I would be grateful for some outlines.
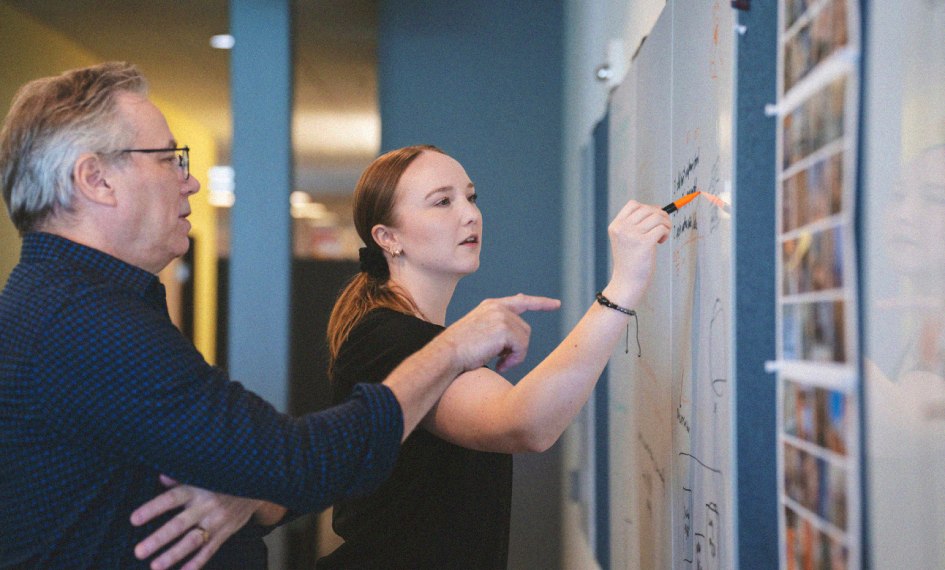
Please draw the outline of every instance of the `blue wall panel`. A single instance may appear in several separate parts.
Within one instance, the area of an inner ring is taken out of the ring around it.
[[[419,143],[435,144],[462,163],[476,185],[484,218],[484,236],[480,270],[460,283],[448,315],[453,320],[486,298],[523,292],[559,297],[561,292],[562,114],[563,11],[561,3],[535,0],[510,3],[497,0],[438,2],[399,0],[382,2],[378,46],[380,103],[382,123],[382,151]],[[557,448],[544,454],[516,456],[510,567],[553,568],[558,566],[560,474]],[[514,382],[556,346],[562,337],[557,313],[528,315],[533,332],[528,362],[509,374]]]

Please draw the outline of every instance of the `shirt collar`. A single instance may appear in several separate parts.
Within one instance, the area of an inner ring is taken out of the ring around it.
[[[24,235],[20,263],[35,263],[53,261],[70,264],[81,270],[98,275],[121,286],[134,290],[143,295],[154,292],[156,288],[161,289],[157,276],[145,270],[127,263],[102,251],[77,243],[57,235],[41,232],[31,232]]]

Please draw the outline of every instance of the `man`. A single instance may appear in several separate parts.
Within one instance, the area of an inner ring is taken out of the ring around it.
[[[109,63],[27,83],[18,93],[0,133],[0,179],[9,214],[23,237],[21,257],[0,297],[0,519],[0,568],[132,568],[146,565],[134,557],[133,546],[158,528],[160,520],[135,528],[129,520],[134,509],[163,491],[158,474],[226,494],[264,499],[298,512],[319,510],[340,499],[371,490],[389,474],[401,440],[413,429],[457,374],[499,355],[504,366],[523,360],[530,329],[517,315],[525,310],[556,308],[557,300],[524,296],[488,301],[449,328],[377,386],[361,385],[348,403],[297,419],[286,417],[207,363],[168,320],[163,289],[154,275],[188,248],[189,199],[200,187],[189,172],[188,149],[176,143],[161,112],[148,100],[146,81],[133,65]],[[193,527],[190,537],[207,542],[207,529]]]

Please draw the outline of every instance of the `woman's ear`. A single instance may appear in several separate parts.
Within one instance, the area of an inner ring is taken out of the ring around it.
[[[113,206],[117,203],[115,191],[106,179],[105,165],[100,156],[94,153],[84,153],[79,156],[75,163],[73,171],[74,188],[77,194],[88,201],[104,205]]]
[[[372,228],[371,233],[374,240],[379,246],[383,250],[394,256],[396,251],[398,254],[402,249],[395,231],[387,226],[381,224],[377,224]]]

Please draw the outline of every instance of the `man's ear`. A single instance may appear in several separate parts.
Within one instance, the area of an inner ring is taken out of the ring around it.
[[[371,233],[374,240],[381,248],[389,253],[399,252],[403,249],[393,229],[381,224],[377,224],[372,228]]]
[[[116,193],[106,179],[106,165],[98,154],[92,153],[84,153],[79,156],[75,163],[73,171],[73,181],[76,192],[83,198],[88,201],[108,206],[113,206],[117,204]]]

